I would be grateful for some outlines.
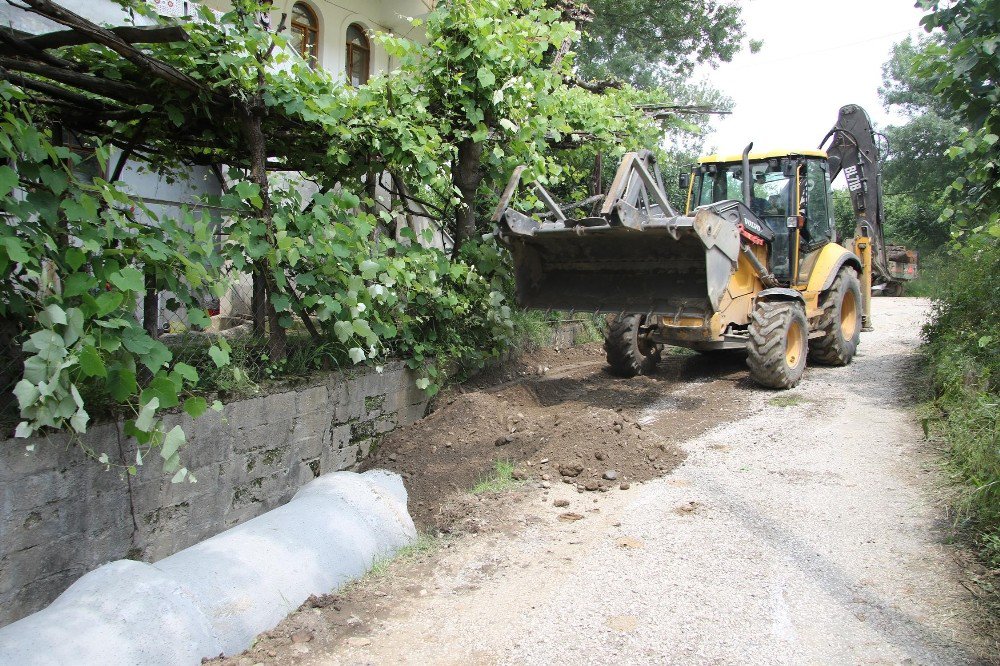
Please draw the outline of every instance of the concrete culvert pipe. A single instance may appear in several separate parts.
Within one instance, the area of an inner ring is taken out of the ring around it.
[[[378,558],[388,557],[415,539],[417,533],[406,508],[406,491],[398,474],[375,470],[363,473],[338,472],[322,476],[302,488],[289,503],[153,564],[123,560],[107,564],[82,577],[46,608],[0,630],[0,665],[65,664],[135,665],[140,664],[199,664],[202,657],[236,653],[248,647],[255,635],[276,625],[311,594],[331,591],[364,574]]]

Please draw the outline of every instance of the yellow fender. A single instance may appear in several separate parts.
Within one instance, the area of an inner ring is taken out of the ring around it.
[[[811,270],[805,292],[818,293],[830,288],[839,270],[845,265],[853,266],[860,274],[862,270],[862,264],[858,256],[836,243],[829,243],[821,249],[818,257]]]

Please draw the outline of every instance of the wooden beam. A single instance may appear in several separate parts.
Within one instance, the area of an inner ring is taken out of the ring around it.
[[[0,46],[0,54],[9,55],[16,55],[22,57],[32,57],[38,60],[54,66],[65,67],[71,69],[77,68],[75,64],[36,48],[14,33],[13,29],[0,27],[0,41],[5,44]]]
[[[175,68],[144,53],[110,30],[100,26],[62,7],[51,0],[22,0],[30,7],[32,11],[53,21],[69,27],[87,37],[89,42],[98,43],[114,51],[141,69],[156,77],[187,90],[194,92],[205,92],[199,82]]]
[[[37,91],[55,99],[71,103],[79,107],[81,112],[92,111],[105,111],[108,107],[103,103],[62,87],[36,80],[0,67],[0,79],[6,80],[21,87]]]
[[[166,43],[184,41],[189,41],[190,37],[184,29],[178,26],[122,26],[109,28],[108,31],[128,44]],[[97,40],[74,29],[43,34],[23,39],[23,44],[37,50],[42,50],[93,43]],[[12,44],[0,48],[0,55],[19,55]]]
[[[32,61],[12,58],[0,55],[0,66],[9,70],[30,73],[95,94],[128,103],[151,103],[156,101],[156,97],[150,94],[149,90],[127,83],[111,80]]]

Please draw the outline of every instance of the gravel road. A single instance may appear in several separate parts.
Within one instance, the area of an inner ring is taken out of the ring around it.
[[[977,607],[960,581],[963,572],[946,540],[948,526],[941,493],[944,477],[922,437],[912,409],[910,382],[920,372],[915,354],[928,303],[920,299],[875,299],[875,331],[864,334],[858,357],[848,368],[810,368],[798,388],[777,394],[746,387],[754,399],[735,419],[720,409],[716,427],[680,445],[688,458],[667,476],[612,493],[580,493],[570,484],[554,483],[552,490],[538,490],[517,508],[516,531],[454,537],[422,565],[401,565],[395,591],[366,617],[353,638],[332,643],[287,644],[266,655],[290,664],[426,663],[927,664],[998,663],[993,647],[976,630]],[[641,415],[647,429],[667,434],[685,393],[712,391],[712,378],[689,386],[681,385]],[[567,510],[584,517],[572,523],[558,519]],[[556,509],[553,500],[568,500],[569,507]]]

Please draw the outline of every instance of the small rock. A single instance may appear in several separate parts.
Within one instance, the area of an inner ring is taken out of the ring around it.
[[[569,506],[569,501],[566,499],[557,499],[552,503],[556,507],[565,507]]]
[[[512,479],[519,481],[523,481],[527,479],[527,474],[523,470],[515,469],[512,473]]]
[[[621,490],[628,490],[630,487],[630,483],[628,482],[622,482],[619,486]]]
[[[347,639],[348,645],[352,647],[365,647],[371,645],[372,642],[371,639],[362,637],[351,637]]]
[[[445,443],[445,447],[447,448],[451,448],[453,445],[454,444],[450,441]]]
[[[310,642],[313,638],[313,634],[310,632],[305,630],[297,631],[291,635],[291,641],[294,643],[305,643]]]
[[[567,464],[560,465],[558,469],[561,475],[568,477],[578,477],[583,470],[583,466],[575,463]]]
[[[599,487],[600,492],[609,492],[611,488],[608,486],[603,486]]]
[[[613,428],[616,433],[620,433],[622,431],[622,427],[621,424],[616,423],[613,427]]]
[[[558,516],[558,519],[565,522],[572,522],[580,520],[584,518],[584,516],[580,514],[571,512],[566,512]]]
[[[388,457],[389,461],[394,462],[396,462],[398,460],[398,456],[395,454],[390,454]]]
[[[542,458],[539,462],[538,464],[541,465],[545,464],[549,462],[549,459],[547,458]]]
[[[599,489],[600,485],[598,481],[594,480],[590,480],[585,483],[584,488],[588,491],[595,491]]]
[[[542,481],[541,486],[543,489],[547,489],[551,488],[551,483],[547,481]]]
[[[541,479],[544,481],[549,481],[551,480],[551,476],[549,474],[545,473],[541,475]]]
[[[298,654],[306,654],[310,652],[310,648],[304,644],[292,644],[292,651]]]
[[[604,453],[600,451],[596,451],[594,454],[595,459],[599,461],[603,461],[606,457]]]
[[[356,615],[351,615],[346,621],[346,626],[356,626],[362,624],[362,620]]]
[[[607,470],[602,475],[605,480],[613,481],[618,479],[618,475],[617,471],[613,470]]]
[[[495,446],[502,446],[512,442],[513,441],[513,437],[509,435],[499,436],[495,441]]]

